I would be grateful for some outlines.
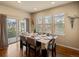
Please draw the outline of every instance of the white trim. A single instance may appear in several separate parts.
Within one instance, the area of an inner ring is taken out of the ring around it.
[[[72,47],[60,44],[56,44],[62,46],[75,50],[79,51],[79,49],[77,48]]]

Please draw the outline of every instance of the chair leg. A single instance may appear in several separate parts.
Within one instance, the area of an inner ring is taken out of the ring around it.
[[[56,57],[56,43],[55,45],[55,49],[54,47],[55,55]]]
[[[29,46],[29,57],[30,55],[30,44]]]
[[[26,56],[27,54],[27,44],[26,46]]]
[[[22,39],[21,41],[20,39],[20,48],[23,49]]]
[[[36,46],[35,48],[35,57],[36,55]]]
[[[56,56],[56,47],[55,49],[55,58]]]
[[[53,48],[52,51],[52,56],[54,56],[53,52]]]
[[[53,48],[53,44],[52,47],[52,56],[54,56],[53,51],[54,53]]]

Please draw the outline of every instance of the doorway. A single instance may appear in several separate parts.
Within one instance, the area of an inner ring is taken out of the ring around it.
[[[17,31],[16,32],[17,28],[17,23],[16,19],[11,18],[7,18],[7,28],[8,40],[8,44],[11,44],[17,41],[16,39]]]
[[[17,20],[13,18],[7,18],[7,28],[8,40],[8,44],[11,44],[16,42],[20,40],[20,39],[19,35],[23,32],[29,32],[29,19]]]

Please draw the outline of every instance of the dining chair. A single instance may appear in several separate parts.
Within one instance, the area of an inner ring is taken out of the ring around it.
[[[47,54],[48,53],[49,55],[49,51],[53,50],[52,51],[52,56],[56,56],[56,46],[55,39],[54,38],[50,40],[48,44]]]
[[[37,41],[33,38],[29,37],[27,37],[27,42],[29,50],[29,56],[30,54],[30,49],[34,50],[35,54],[35,57],[37,55],[37,51],[41,52],[40,51],[41,47],[41,43]]]
[[[27,55],[27,39],[23,36],[20,35],[20,47],[23,51],[23,46],[25,46],[26,48],[26,53]]]

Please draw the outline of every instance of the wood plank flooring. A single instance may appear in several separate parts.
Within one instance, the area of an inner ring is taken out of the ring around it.
[[[62,46],[57,45],[57,49],[60,54],[64,54],[68,56],[77,57],[79,57],[79,51],[75,50]]]
[[[26,56],[25,50],[25,46],[23,50],[20,50],[20,43],[18,42],[10,45],[9,45],[7,49],[0,49],[0,57],[29,57],[27,53],[27,55]],[[72,55],[68,55],[64,53],[61,52],[63,51],[58,50],[58,46],[57,49],[57,53],[56,57],[70,57]],[[31,56],[30,57],[34,57],[34,54],[32,50],[31,52]],[[48,56],[51,57],[51,54]],[[50,50],[50,52],[51,52],[51,51]],[[73,54],[73,56],[74,56],[74,55]]]

